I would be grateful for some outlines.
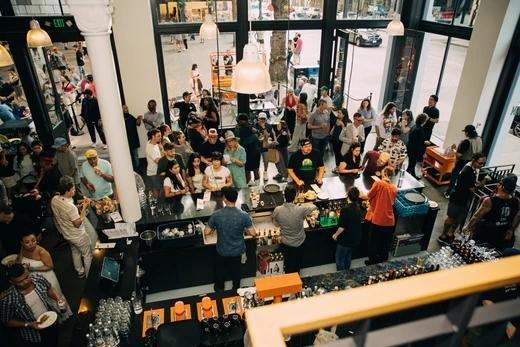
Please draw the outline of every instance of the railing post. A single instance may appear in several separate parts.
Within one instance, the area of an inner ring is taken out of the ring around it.
[[[439,346],[454,347],[461,346],[461,342],[480,297],[480,292],[463,298],[456,301],[454,303],[447,313],[447,318],[452,324],[454,334],[446,338],[440,340]]]

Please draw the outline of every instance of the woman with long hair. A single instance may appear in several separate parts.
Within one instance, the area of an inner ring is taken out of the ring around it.
[[[18,176],[18,182],[27,185],[27,188],[32,188],[29,186],[34,186],[37,180],[36,176],[37,176],[31,156],[31,149],[29,145],[24,142],[20,142],[17,147],[17,153],[14,159],[13,168]]]
[[[375,111],[371,105],[371,100],[368,98],[364,98],[361,102],[360,106],[357,111],[359,113],[363,116],[363,123],[365,135],[365,141],[362,142],[361,150],[363,153],[365,143],[368,136],[372,129],[374,121],[378,117]]]
[[[335,255],[337,271],[346,270],[350,269],[353,250],[360,244],[362,231],[361,226],[362,217],[361,216],[361,200],[359,190],[354,186],[347,191],[347,205],[341,209],[336,233],[332,235],[333,240],[337,241],[336,253]]]
[[[204,97],[202,100],[203,107],[202,108],[205,112],[203,119],[203,123],[206,129],[220,129],[220,120],[219,113],[217,107],[215,103],[211,97]]]
[[[284,108],[284,118],[290,132],[292,133],[294,130],[296,119],[296,107],[299,102],[299,98],[294,95],[294,91],[291,87],[287,89],[287,94],[282,100],[282,105]]]
[[[361,143],[353,143],[350,147],[346,154],[341,158],[338,168],[338,174],[345,174],[358,175],[361,171]]]
[[[204,189],[203,185],[204,173],[206,167],[206,163],[202,162],[200,154],[195,152],[190,155],[188,160],[187,169],[187,181],[190,188],[191,193],[202,193]]]
[[[388,102],[383,109],[384,110],[380,113],[375,122],[375,126],[377,137],[375,145],[373,150],[378,150],[378,148],[384,140],[390,137],[393,129],[397,123],[397,119],[396,115],[397,107],[393,102]]]
[[[162,137],[162,145],[164,145],[166,143],[171,143],[170,135],[172,135],[172,131],[169,125],[165,124],[163,124],[158,127],[159,131],[160,130]]]
[[[299,144],[300,140],[307,138],[306,134],[307,130],[307,123],[309,114],[306,103],[300,102],[296,108],[296,121],[294,131],[292,134],[291,143],[288,148],[289,154],[297,152],[299,149]]]
[[[189,192],[189,188],[184,179],[182,175],[181,168],[177,161],[173,160],[168,163],[167,167],[166,176],[163,183],[164,196],[166,199],[179,198]]]
[[[400,138],[406,146],[408,144],[410,132],[414,125],[415,125],[412,111],[408,109],[405,109],[402,113],[400,119],[399,117],[398,127],[400,128],[401,132]]]

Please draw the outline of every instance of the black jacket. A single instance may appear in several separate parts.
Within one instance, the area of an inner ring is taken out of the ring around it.
[[[85,97],[82,102],[81,115],[85,120],[90,121],[97,121],[101,119],[100,112],[98,102],[96,98],[94,97],[90,99],[87,97]]]
[[[411,129],[409,136],[409,140],[407,146],[407,150],[409,157],[419,158],[419,160],[423,156],[425,151],[425,147],[424,143],[426,140],[425,136],[425,132],[422,126],[416,125]]]

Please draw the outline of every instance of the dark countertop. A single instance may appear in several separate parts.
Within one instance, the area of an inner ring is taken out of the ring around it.
[[[174,221],[196,219],[206,220],[216,211],[223,207],[223,199],[221,193],[212,193],[211,200],[205,204],[204,210],[196,210],[196,202],[197,198],[202,199],[202,194],[185,195],[180,199],[170,205],[170,209],[171,213],[162,213],[152,216],[149,209],[143,213],[143,218],[137,224],[138,231],[149,229],[155,229],[157,225]],[[346,198],[348,189],[354,185],[362,192],[367,193],[374,182],[372,178],[361,175],[357,178],[346,176],[337,176],[324,178],[321,189],[328,194],[329,200],[343,199]],[[421,191],[424,187],[423,183],[415,179],[405,171],[398,191],[414,189]],[[260,188],[256,187],[240,189],[237,202],[237,206],[247,205],[248,212],[252,212],[259,211],[251,208],[249,196],[250,192],[255,189],[262,191],[263,185]],[[392,181],[397,185],[399,180],[396,175]],[[282,192],[286,184],[278,184]],[[279,201],[281,197],[280,192],[275,199]],[[274,206],[263,210],[273,210]],[[163,203],[160,209],[167,203]]]

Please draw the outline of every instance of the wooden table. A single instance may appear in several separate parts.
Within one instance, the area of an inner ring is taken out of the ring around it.
[[[426,152],[423,161],[423,175],[428,179],[434,183],[438,185],[446,185],[450,183],[451,173],[454,167],[456,159],[456,155],[445,155],[443,150],[439,147],[434,146],[430,146],[426,148]]]

